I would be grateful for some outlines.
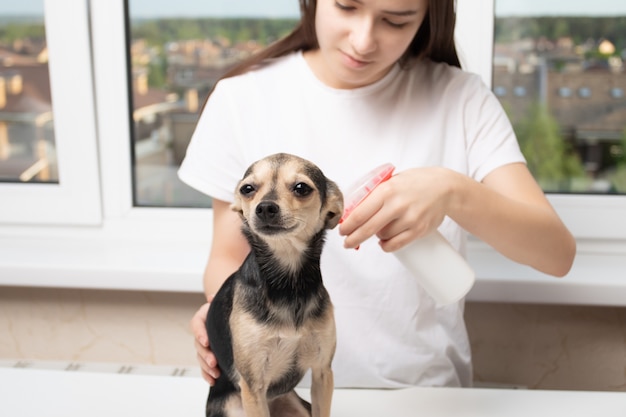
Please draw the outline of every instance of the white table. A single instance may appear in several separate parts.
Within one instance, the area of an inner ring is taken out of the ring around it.
[[[51,417],[148,416],[152,417],[171,416],[179,417],[202,416],[208,385],[199,377],[181,377],[79,372],[33,369],[0,368],[0,417],[19,417],[42,416]],[[332,417],[488,417],[494,416],[511,417],[626,417],[626,393],[518,390],[508,389],[413,388],[400,390],[335,390],[332,412]]]

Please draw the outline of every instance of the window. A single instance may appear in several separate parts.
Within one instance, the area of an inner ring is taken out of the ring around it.
[[[7,16],[0,39],[0,181],[9,182],[58,182],[49,77],[48,52],[43,19],[14,16]],[[43,2],[38,7],[43,10]]]
[[[56,167],[56,157],[49,83],[48,67],[46,55],[45,37],[33,39],[33,50],[16,42],[8,43],[3,53],[0,75],[0,108],[2,112],[0,119],[0,180],[15,182],[58,182],[58,171]],[[43,21],[35,26],[43,31]]]
[[[527,95],[527,91],[526,87],[522,86],[516,86],[513,91],[515,96],[518,97],[524,97]]]
[[[506,96],[507,92],[507,91],[506,87],[501,86],[497,86],[493,88],[493,90],[496,96],[501,97],[502,97]]]
[[[564,98],[568,98],[572,96],[572,92],[571,88],[567,87],[559,87],[557,91],[558,91],[558,96]]]
[[[624,88],[614,87],[610,89],[610,96],[614,99],[620,99],[624,98]]]
[[[47,149],[55,151],[57,179],[34,176],[29,182],[0,181],[0,284],[192,291],[201,291],[200,277],[210,246],[212,212],[209,200],[178,183],[175,173],[198,110],[217,73],[207,71],[219,62],[255,48],[287,29],[298,13],[296,1],[288,0],[180,0],[172,3],[147,0],[41,0],[36,10],[23,9],[33,2],[1,2],[0,26],[17,12],[36,16],[44,25],[47,45],[52,118],[39,126]],[[554,206],[579,241],[579,254],[572,275],[553,291],[545,290],[553,281],[542,281],[543,299],[525,288],[541,275],[505,260],[480,242],[470,240],[467,253],[480,281],[473,299],[523,301],[608,302],[623,304],[626,296],[622,291],[626,238],[624,175],[625,79],[623,60],[626,46],[619,16],[626,16],[626,4],[620,0],[606,0],[603,5],[575,0],[562,5],[538,0],[458,0],[457,48],[464,68],[481,75],[503,103],[518,130],[538,102],[544,101],[558,129],[548,130],[548,147],[539,142],[537,156],[553,146],[567,158],[568,177],[553,177],[542,170],[542,161],[532,168]],[[599,37],[587,37],[582,42],[564,17],[588,16],[612,23],[600,26],[608,43],[598,44]],[[5,89],[19,91],[20,76],[0,62]],[[0,157],[16,142],[13,129],[0,130]],[[560,36],[535,38],[533,30],[549,27]],[[580,87],[589,87],[595,94],[584,100],[577,96]],[[559,88],[569,88],[569,99],[558,96]],[[219,28],[221,36],[199,36]],[[564,57],[555,54],[562,50],[574,51]],[[147,100],[155,90],[159,95],[156,101]],[[186,30],[175,30],[184,19]],[[198,25],[211,24],[199,34]],[[231,30],[236,21],[242,31]],[[22,75],[22,89],[28,80]],[[565,289],[573,281],[572,292]]]
[[[592,94],[591,89],[587,87],[582,87],[578,89],[578,93],[579,97],[584,98],[590,98]]]
[[[137,206],[204,207],[210,206],[210,199],[179,181],[176,172],[183,159],[203,103],[219,77],[243,59],[291,31],[297,22],[297,2],[268,2],[261,8],[248,1],[249,10],[243,12],[240,4],[226,0],[203,2],[189,0],[175,3],[156,11],[151,0],[127,0],[130,26],[129,45],[132,79],[133,136],[134,156],[134,201]]]
[[[528,87],[534,98],[523,107],[512,104],[509,98],[501,97],[502,104],[507,108],[531,170],[545,191],[553,193],[626,194],[626,158],[614,149],[626,147],[626,101],[616,92],[626,87],[626,68],[623,62],[626,50],[626,8],[618,0],[606,1],[601,4],[581,0],[564,3],[530,1],[496,0],[495,45],[499,60],[494,60],[494,81],[497,85],[527,74],[533,77]],[[506,59],[513,62],[508,71],[495,70]],[[594,94],[612,88],[612,95]]]
[[[23,4],[19,2],[0,7],[0,117],[0,193],[3,203],[0,207],[0,222],[35,224],[97,224],[101,222],[100,200],[91,71],[89,36],[85,2],[71,1],[46,1],[40,0]],[[68,19],[60,7],[68,3],[82,18]],[[53,112],[52,108],[64,110]],[[52,83],[57,89],[50,89]]]

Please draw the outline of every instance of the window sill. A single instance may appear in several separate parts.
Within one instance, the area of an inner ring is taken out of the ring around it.
[[[471,241],[468,247],[468,260],[476,271],[477,281],[467,297],[469,301],[497,302],[542,303],[579,305],[626,306],[626,245],[621,241],[579,241],[577,255],[571,270],[566,277],[558,278],[538,272],[529,267],[510,261],[480,241]]]
[[[178,213],[171,216],[152,214],[148,210],[136,218],[108,222],[97,228],[31,228],[11,226],[0,226],[0,285],[68,288],[195,292],[202,292],[202,274],[210,247],[211,210],[189,210],[183,221]],[[579,242],[579,252],[572,270],[567,277],[560,279],[545,275],[506,259],[481,242],[470,240],[468,247],[468,258],[476,273],[478,280],[468,296],[468,301],[626,306],[626,245],[620,241],[607,241]]]
[[[184,221],[174,210],[164,215],[164,209],[136,210],[132,215],[122,219],[108,221],[100,227],[59,227],[47,228],[0,226],[0,285],[69,288],[137,290],[181,292],[202,292],[202,274],[210,248],[211,222],[212,210],[185,210]]]

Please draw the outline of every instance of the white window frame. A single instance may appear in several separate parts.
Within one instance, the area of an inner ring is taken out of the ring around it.
[[[567,304],[626,305],[626,203],[626,196],[548,194],[549,200],[577,240],[577,256],[571,272],[564,280],[558,280],[508,260],[482,242],[471,238],[468,247],[468,259],[477,272],[478,283],[472,290],[468,299],[478,301],[503,301],[545,303],[558,302]],[[488,86],[492,87],[492,72],[495,8],[494,0],[462,0],[457,2],[457,43],[462,64],[466,70],[479,74]]]
[[[549,194],[548,197],[559,214],[579,241],[588,240],[596,240],[613,241],[626,240],[626,196],[600,195],[581,195]],[[458,2],[457,7],[458,16],[456,37],[460,56],[464,69],[479,74],[487,86],[492,87],[492,72],[494,28],[493,24],[495,5],[494,0],[463,0]]]
[[[79,17],[86,15],[87,5],[86,1],[64,0],[46,0],[44,5],[46,36],[49,55],[49,68],[56,147],[59,170],[59,184],[29,183],[0,183],[0,198],[4,203],[0,205],[0,224],[49,224],[94,225],[101,223],[101,212],[99,170],[95,124],[95,113],[90,54],[91,50],[88,21]],[[69,10],[79,18],[66,18]]]
[[[72,19],[90,21],[95,99],[88,108],[96,107],[102,215],[100,224],[84,227],[37,227],[35,222],[29,226],[0,226],[0,285],[19,285],[136,290],[202,291],[201,276],[210,247],[212,209],[166,209],[133,207],[130,147],[131,146],[123,0],[47,0],[47,14],[59,17],[56,10],[72,10],[85,15]],[[523,302],[605,305],[626,305],[626,223],[622,220],[626,207],[626,196],[594,196],[550,195],[549,199],[577,238],[578,255],[571,273],[563,280],[548,277],[529,268],[509,261],[481,242],[471,238],[468,247],[468,257],[477,274],[477,283],[467,299],[475,301]],[[459,51],[465,68],[481,75],[487,84],[491,85],[494,5],[493,0],[463,0],[458,3],[458,31]],[[55,108],[55,117],[75,114],[69,102],[66,107]]]

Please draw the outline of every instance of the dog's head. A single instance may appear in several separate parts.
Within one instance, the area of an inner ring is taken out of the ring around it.
[[[326,177],[318,167],[309,161],[290,154],[281,153],[269,156],[254,163],[248,168],[235,191],[235,198],[232,208],[240,214],[246,227],[253,233],[267,242],[288,240],[290,244],[296,245],[302,249],[307,245],[311,238],[324,229],[331,229],[336,226],[343,212],[343,197],[337,185]]]

